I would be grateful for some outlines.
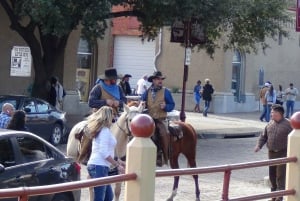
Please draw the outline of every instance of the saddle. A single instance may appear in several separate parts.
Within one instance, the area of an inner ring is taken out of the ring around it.
[[[170,123],[168,127],[168,128],[170,134],[171,140],[173,139],[173,141],[177,141],[181,139],[182,137],[183,139],[183,134],[182,127],[179,125],[174,123]]]

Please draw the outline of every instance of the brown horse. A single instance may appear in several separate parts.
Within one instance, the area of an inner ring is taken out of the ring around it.
[[[170,166],[173,169],[178,169],[179,167],[178,159],[180,154],[183,154],[187,160],[189,167],[193,168],[197,167],[196,162],[196,153],[197,135],[195,130],[191,124],[179,121],[175,121],[169,126],[170,140],[169,154]],[[179,182],[179,176],[175,176],[174,179],[173,187],[171,196],[166,201],[173,201],[173,198],[176,196]],[[193,175],[194,182],[195,186],[196,201],[200,201],[200,191],[198,181],[198,175]]]

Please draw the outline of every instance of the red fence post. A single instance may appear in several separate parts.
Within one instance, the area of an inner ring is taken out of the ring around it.
[[[231,169],[227,169],[229,170],[225,170],[224,173],[223,188],[222,197],[222,201],[227,201],[229,200],[228,196],[230,179],[231,173]]]

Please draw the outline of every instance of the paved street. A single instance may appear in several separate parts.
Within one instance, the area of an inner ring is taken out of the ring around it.
[[[267,159],[267,153],[265,148],[257,153],[253,152],[257,137],[251,137],[249,138],[232,138],[222,139],[218,138],[198,139],[197,152],[197,164],[199,167],[220,165],[254,161],[263,160]],[[269,192],[269,188],[264,185],[264,176],[268,174],[267,167],[263,167],[261,168],[255,168],[244,170],[233,171],[231,175],[230,186],[230,198],[248,195],[252,195],[258,193],[264,193]],[[207,201],[220,200],[222,195],[223,175],[222,173],[202,175],[199,176],[199,181],[201,193],[201,201]],[[188,176],[183,176],[180,181],[178,193],[175,200],[180,201],[185,201],[194,200],[195,197],[192,177]],[[161,201],[166,200],[169,195],[170,195],[173,182],[173,178],[166,177],[164,178],[160,178],[156,180],[155,199],[157,201]],[[82,189],[82,201],[88,200],[87,189]],[[186,167],[186,160],[181,156],[180,161],[181,167]],[[85,166],[82,166],[82,179],[86,178]],[[64,144],[60,149],[64,149]]]

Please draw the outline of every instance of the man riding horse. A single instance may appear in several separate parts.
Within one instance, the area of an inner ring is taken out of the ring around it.
[[[168,128],[167,113],[174,109],[175,105],[173,98],[170,91],[164,87],[162,82],[165,78],[160,71],[155,71],[153,75],[148,78],[148,82],[152,82],[152,84],[142,96],[140,100],[145,101],[147,110],[148,108],[148,113],[154,120],[158,133],[155,133],[156,142],[158,146],[158,152],[157,165],[162,166],[163,163],[161,157],[161,148],[163,153],[164,164],[168,164],[168,160],[169,134]]]
[[[115,115],[118,115],[119,109],[119,108],[123,107],[123,104],[126,103],[126,98],[121,88],[117,85],[116,81],[120,78],[117,74],[117,72],[115,68],[108,68],[103,75],[100,75],[96,85],[94,86],[90,92],[89,96],[88,103],[91,108],[93,108],[93,112],[96,111],[103,106],[109,106],[113,108],[114,110]]]

